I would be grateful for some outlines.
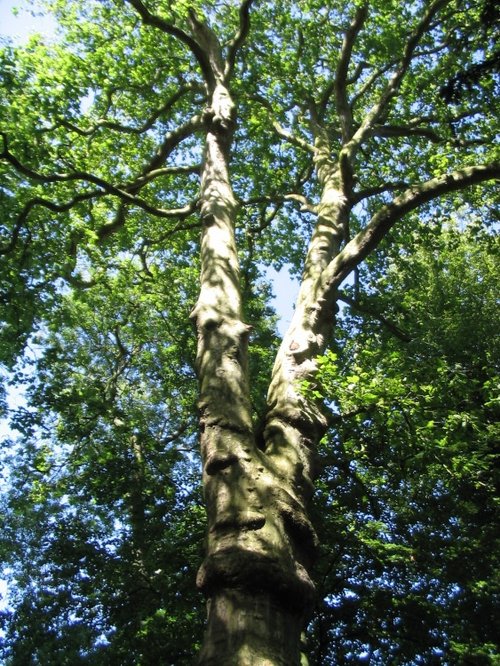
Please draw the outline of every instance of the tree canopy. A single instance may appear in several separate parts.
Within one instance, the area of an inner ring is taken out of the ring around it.
[[[237,524],[240,538],[284,539],[285,583],[276,572],[261,590],[282,585],[288,605],[304,604],[307,629],[304,640],[311,664],[494,664],[498,658],[498,418],[499,414],[498,277],[498,7],[489,0],[283,2],[202,0],[166,2],[50,0],[43,5],[58,21],[55,39],[34,36],[22,47],[3,40],[0,49],[0,264],[2,407],[12,430],[2,444],[1,557],[10,595],[1,613],[1,652],[6,664],[191,664],[201,645],[205,612],[195,579],[206,595],[215,598],[218,581],[248,592],[263,569],[248,580],[216,560]],[[270,267],[301,279],[293,320],[282,340],[277,332]],[[5,392],[15,389],[25,397],[9,409]],[[256,483],[242,486],[247,471]],[[230,476],[237,459],[242,474]]]

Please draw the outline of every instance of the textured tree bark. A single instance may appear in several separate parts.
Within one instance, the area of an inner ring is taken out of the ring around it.
[[[200,389],[199,407],[204,491],[208,522],[207,554],[198,574],[197,584],[207,597],[208,621],[199,663],[225,665],[259,664],[295,666],[301,663],[300,636],[314,599],[314,587],[308,572],[318,540],[306,514],[305,500],[312,492],[308,463],[290,449],[280,449],[277,425],[272,439],[276,455],[270,455],[259,448],[253,429],[247,362],[247,341],[250,328],[243,322],[238,261],[234,233],[237,206],[231,189],[228,166],[231,138],[234,127],[234,106],[226,80],[220,46],[207,26],[194,21],[193,30],[208,56],[213,75],[207,83],[209,106],[205,115],[206,139],[200,198],[203,227],[201,243],[201,286],[198,300],[192,314],[198,333],[197,367]]]
[[[336,292],[322,290],[322,273],[337,254],[345,237],[349,212],[348,201],[349,185],[344,182],[340,168],[330,159],[331,149],[325,132],[314,121],[313,128],[315,136],[315,168],[322,191],[320,202],[317,208],[317,219],[314,231],[309,245],[294,315],[278,352],[273,370],[268,396],[268,409],[265,433],[266,453],[270,458],[279,460],[284,451],[289,460],[293,457],[297,470],[295,486],[299,501],[307,515],[307,502],[312,492],[315,475],[314,464],[314,451],[326,428],[326,421],[320,405],[304,395],[299,386],[305,380],[314,382],[317,368],[315,358],[323,353],[333,334],[336,305]]]
[[[234,237],[235,203],[230,186],[227,166],[232,119],[227,113],[233,108],[229,93],[219,82],[214,98],[207,136],[201,195],[201,211],[203,222],[201,253],[202,262],[200,295],[192,316],[196,323],[198,334],[197,368],[200,382],[200,420],[204,491],[208,518],[207,556],[198,574],[198,585],[208,597],[208,623],[204,645],[200,657],[200,664],[300,664],[300,637],[306,614],[312,603],[314,587],[307,573],[316,538],[306,516],[297,484],[301,482],[296,459],[289,459],[285,450],[273,461],[257,447],[253,431],[248,383],[247,356],[248,326],[242,322],[238,264]]]
[[[323,190],[315,233],[311,240],[295,314],[276,361],[268,398],[268,412],[263,446],[257,444],[252,425],[246,357],[248,328],[241,319],[241,299],[234,231],[236,208],[229,180],[228,166],[233,104],[228,90],[219,80],[212,96],[201,193],[201,209],[203,218],[201,292],[193,314],[198,330],[198,370],[200,381],[200,416],[204,490],[208,517],[207,555],[198,575],[198,584],[208,597],[208,627],[200,658],[200,664],[306,664],[299,641],[314,600],[314,585],[309,575],[318,541],[308,517],[308,503],[313,492],[315,448],[327,424],[319,406],[302,395],[299,380],[314,377],[316,367],[314,358],[323,351],[333,331],[334,293],[326,299],[320,289],[322,272],[338,252],[345,232],[347,205],[339,169],[329,161],[329,147],[320,133],[316,143],[316,167]]]
[[[287,609],[270,595],[257,593],[251,596],[235,589],[228,589],[213,598],[210,602],[209,624],[208,631],[211,636],[211,641],[205,643],[201,660],[203,664],[232,664],[240,666],[287,666],[299,663],[306,665],[305,659],[298,663],[297,656],[300,652],[300,634],[302,630],[301,615],[294,612],[293,607]]]

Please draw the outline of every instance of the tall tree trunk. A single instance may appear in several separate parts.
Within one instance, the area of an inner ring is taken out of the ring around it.
[[[247,342],[249,328],[242,320],[238,262],[234,237],[235,203],[228,177],[228,154],[233,121],[230,92],[219,82],[214,90],[207,134],[201,193],[201,213],[203,221],[201,287],[198,301],[192,315],[198,330],[197,368],[200,382],[200,417],[204,491],[208,517],[207,555],[198,575],[198,584],[208,598],[208,623],[200,664],[280,664],[289,666],[300,663],[300,635],[303,628],[304,612],[312,602],[314,588],[304,566],[310,563],[315,537],[293,485],[298,478],[295,460],[288,460],[286,453],[274,462],[257,447],[252,424],[247,363]],[[300,546],[288,536],[291,531],[297,535]]]
[[[207,597],[208,621],[199,664],[292,666],[301,663],[300,637],[314,597],[314,586],[307,572],[316,544],[316,536],[306,516],[304,495],[311,495],[310,481],[304,493],[304,463],[284,450],[272,458],[257,445],[252,423],[247,360],[247,344],[250,327],[243,323],[238,260],[234,232],[237,208],[230,184],[228,166],[231,138],[234,127],[234,106],[225,78],[220,50],[213,36],[205,25],[197,38],[210,54],[214,82],[208,84],[209,108],[206,114],[207,131],[200,197],[203,228],[201,243],[201,286],[198,300],[192,314],[198,333],[197,368],[200,386],[199,404],[204,493],[208,519],[207,554],[198,574],[198,584]]]

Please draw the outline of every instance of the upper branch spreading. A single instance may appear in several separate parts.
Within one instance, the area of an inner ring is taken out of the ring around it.
[[[187,85],[181,87],[163,104],[157,109],[140,125],[135,126],[125,125],[115,121],[109,120],[103,117],[96,121],[92,126],[85,129],[63,118],[53,126],[43,131],[51,131],[60,126],[64,127],[81,136],[93,136],[99,129],[103,128],[126,134],[140,135],[145,133],[152,128],[157,120],[173,108],[176,103],[186,94],[196,89],[195,85]]]
[[[254,1],[255,0],[244,0],[240,6],[239,12],[240,22],[239,29],[229,46],[226,61],[225,76],[226,80],[230,79],[233,71],[236,57],[239,49],[247,38],[250,27],[250,21],[249,10]]]
[[[368,225],[355,236],[331,262],[323,272],[322,277],[322,291],[325,295],[336,289],[349,273],[371,253],[394,224],[407,213],[443,195],[489,180],[500,178],[500,162],[495,162],[490,164],[467,167],[443,176],[437,177],[410,187],[388,205],[382,207],[372,218]]]
[[[358,10],[354,19],[345,35],[337,68],[335,82],[335,91],[337,111],[340,120],[342,131],[342,138],[344,142],[348,141],[352,135],[352,126],[353,122],[352,113],[352,108],[347,98],[348,70],[351,59],[353,48],[356,38],[363,26],[368,14],[368,10],[367,5],[363,5]]]
[[[390,79],[381,95],[377,101],[366,115],[363,121],[346,146],[344,150],[350,161],[352,162],[358,150],[365,139],[370,133],[375,124],[383,118],[390,102],[397,93],[414,57],[415,51],[423,36],[429,29],[435,16],[451,0],[434,0],[429,7],[407,41],[399,66]]]
[[[77,171],[70,173],[63,173],[43,174],[25,165],[10,152],[7,146],[7,139],[4,133],[0,133],[4,141],[4,148],[0,155],[0,159],[4,159],[12,165],[17,172],[35,181],[45,183],[56,183],[80,181],[84,183],[96,185],[101,189],[99,195],[105,193],[115,196],[128,204],[137,206],[149,213],[158,217],[167,218],[176,218],[186,216],[192,213],[197,205],[195,201],[181,208],[175,209],[166,209],[155,207],[143,199],[134,195],[133,192],[138,191],[142,185],[139,181],[127,186],[117,186],[96,175],[82,171]]]

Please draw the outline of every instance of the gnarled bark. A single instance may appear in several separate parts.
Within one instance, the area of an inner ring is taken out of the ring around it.
[[[260,449],[253,431],[247,363],[247,343],[249,328],[242,319],[238,260],[234,236],[236,208],[228,173],[229,152],[234,124],[234,105],[225,75],[230,69],[224,64],[216,37],[210,29],[193,17],[193,32],[205,51],[213,73],[207,83],[209,105],[205,117],[207,129],[200,198],[203,227],[201,243],[201,286],[198,300],[192,314],[198,333],[197,368],[200,386],[199,406],[204,490],[208,521],[207,555],[198,573],[198,584],[208,598],[208,621],[204,644],[200,656],[200,664],[248,664],[291,665],[300,663],[300,636],[314,599],[314,587],[308,572],[318,540],[307,517],[303,499],[312,493],[312,482],[304,483],[310,464],[290,449],[273,456]],[[273,449],[279,446],[281,424],[273,423],[267,430],[273,430]]]
[[[197,367],[200,381],[200,418],[204,489],[209,527],[206,558],[198,574],[198,584],[208,598],[208,626],[200,660],[201,664],[298,664],[300,657],[300,634],[303,628],[305,611],[312,606],[314,587],[307,573],[316,537],[303,509],[301,497],[293,483],[302,479],[295,460],[289,460],[286,453],[273,461],[258,448],[253,431],[248,387],[247,342],[249,328],[242,320],[237,254],[234,239],[235,204],[228,178],[227,165],[231,123],[225,111],[232,108],[229,92],[220,82],[212,101],[212,110],[207,137],[201,196],[201,210],[203,219],[201,289],[193,315],[198,331]]]

